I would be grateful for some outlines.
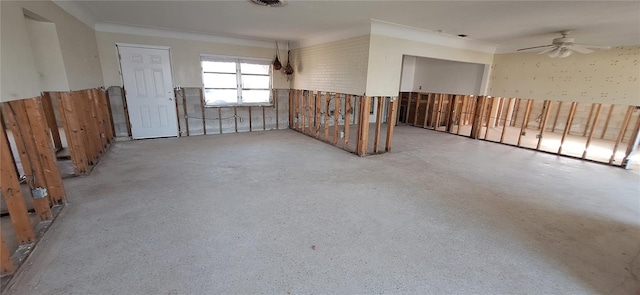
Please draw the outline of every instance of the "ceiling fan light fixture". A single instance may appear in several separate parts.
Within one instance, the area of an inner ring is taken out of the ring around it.
[[[285,2],[282,0],[249,0],[255,4],[262,6],[271,7],[280,7],[285,6]]]
[[[556,48],[549,52],[548,55],[548,56],[552,58],[556,58],[556,57],[560,56],[561,49],[560,47],[556,47]]]
[[[571,56],[573,53],[573,51],[569,49],[564,48],[560,50],[559,57],[561,58],[565,58]]]

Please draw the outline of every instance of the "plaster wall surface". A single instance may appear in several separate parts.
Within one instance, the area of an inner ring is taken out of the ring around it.
[[[523,53],[499,54],[495,56],[490,79],[489,95],[496,96],[583,102],[590,103],[594,102],[627,105],[640,105],[640,46],[617,47],[607,50],[597,50],[590,54],[582,54],[578,53],[566,58],[553,58],[535,53]]]
[[[416,57],[414,79],[412,87],[414,92],[423,92],[472,95],[480,95],[484,72],[485,65],[474,63],[466,63],[454,61],[420,57]]]
[[[55,24],[47,22],[39,21],[28,18],[24,18],[26,23],[33,54],[33,58],[35,62],[38,74],[41,91],[70,91],[69,84]]]

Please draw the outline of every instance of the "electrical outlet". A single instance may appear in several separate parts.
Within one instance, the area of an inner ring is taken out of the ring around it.
[[[32,190],[32,195],[34,199],[37,199],[46,198],[48,195],[47,189],[42,187],[38,187]]]

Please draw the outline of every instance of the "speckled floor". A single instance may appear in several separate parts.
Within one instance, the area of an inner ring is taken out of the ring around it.
[[[361,158],[290,130],[137,141],[115,143],[90,176],[65,179],[69,203],[52,226],[8,291],[17,294],[256,294],[362,293],[517,294],[632,294],[640,289],[640,176],[638,172],[400,125],[396,130],[392,153]]]

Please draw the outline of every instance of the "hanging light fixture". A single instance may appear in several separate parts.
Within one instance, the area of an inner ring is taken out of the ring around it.
[[[287,76],[287,80],[290,81],[292,77],[291,77],[294,72],[294,70],[290,63],[290,54],[289,43],[287,43],[287,51],[288,49],[287,58],[287,64],[284,68],[284,72]]]
[[[273,66],[274,70],[280,70],[282,67],[282,65],[280,61],[279,60],[279,50],[278,43],[276,40],[276,53],[275,58],[273,62]]]

